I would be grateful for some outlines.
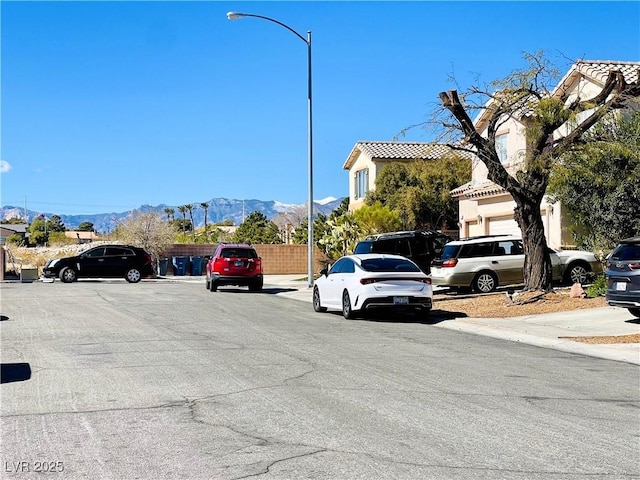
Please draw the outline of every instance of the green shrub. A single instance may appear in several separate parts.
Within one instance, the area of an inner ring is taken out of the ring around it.
[[[6,242],[17,246],[24,246],[26,243],[25,237],[19,234],[15,233],[10,235],[6,238]]]
[[[604,275],[599,275],[594,281],[586,290],[586,293],[589,298],[592,298],[605,295],[606,291],[606,280]]]
[[[50,232],[48,238],[48,243],[51,245],[69,245],[78,243],[77,240],[66,236],[64,232]]]

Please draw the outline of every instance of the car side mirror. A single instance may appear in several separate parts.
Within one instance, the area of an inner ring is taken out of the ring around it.
[[[322,268],[324,269],[321,269],[319,273],[320,273],[320,275],[328,276],[328,272],[327,268]]]

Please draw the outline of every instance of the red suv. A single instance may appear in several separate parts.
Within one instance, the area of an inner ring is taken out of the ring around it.
[[[256,250],[250,245],[246,244],[222,244],[217,247],[213,256],[208,262],[206,266],[206,288],[214,293],[219,286],[225,285],[248,286],[250,291],[260,291],[263,286],[263,273],[261,259],[257,254]]]

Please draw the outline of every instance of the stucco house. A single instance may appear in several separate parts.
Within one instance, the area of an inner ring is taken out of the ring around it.
[[[363,206],[367,192],[374,190],[376,178],[384,165],[395,162],[410,162],[420,160],[425,161],[438,159],[454,153],[451,148],[443,144],[424,142],[359,141],[355,144],[342,168],[349,171],[349,211],[353,211]],[[458,151],[456,155],[462,155]]]
[[[514,218],[514,209],[516,205],[510,194],[487,178],[488,174],[486,166],[477,157],[472,162],[472,181],[453,190],[451,194],[459,199],[459,224],[461,237],[494,234],[520,234],[520,230]],[[568,102],[573,100],[578,96],[582,99],[591,98],[602,90],[610,70],[618,70],[622,72],[628,84],[638,82],[640,62],[596,61],[580,61],[575,63],[558,84],[551,95],[569,94]],[[503,165],[511,173],[515,172],[522,161],[527,149],[524,123],[512,118],[502,125],[496,135],[496,146]],[[541,204],[541,212],[545,228],[547,243],[551,248],[571,248],[574,242],[569,226],[571,220],[558,201],[554,204],[546,197]],[[474,124],[481,134],[486,135],[487,116],[482,114],[475,119]]]
[[[81,231],[65,231],[64,233],[65,237],[75,240],[79,243],[88,243],[101,239],[95,232]]]

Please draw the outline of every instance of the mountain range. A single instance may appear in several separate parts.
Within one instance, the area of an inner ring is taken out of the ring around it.
[[[287,204],[272,200],[265,201],[253,199],[242,200],[221,198],[214,198],[208,202],[209,206],[207,210],[207,224],[213,224],[227,220],[231,220],[235,226],[241,224],[246,216],[255,211],[263,213],[269,220],[281,213],[306,212],[306,204]],[[122,212],[117,212],[93,214],[69,215],[57,212],[37,212],[26,209],[27,223],[42,214],[48,217],[55,215],[59,216],[67,229],[72,230],[76,228],[83,222],[91,222],[98,233],[105,233],[113,230],[118,223],[137,212],[156,212],[165,217],[167,216],[166,209],[174,209],[174,218],[181,219],[182,215],[176,206],[162,204],[157,206],[143,205],[136,209]],[[325,199],[314,201],[314,215],[320,214],[328,215],[340,205],[344,198],[329,197]],[[3,206],[0,210],[0,219],[25,218],[25,209],[13,206]],[[204,210],[198,202],[193,204],[193,220],[196,228],[204,226]],[[190,219],[188,212],[185,219]]]

